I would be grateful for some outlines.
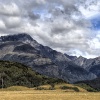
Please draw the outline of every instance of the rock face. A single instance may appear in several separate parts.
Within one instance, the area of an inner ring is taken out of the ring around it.
[[[100,64],[96,64],[98,65],[91,66],[89,69],[89,72],[91,72],[95,74],[96,75],[98,75],[96,76],[100,78]]]
[[[30,36],[27,34],[23,33],[23,34],[12,35],[8,36],[4,36],[0,37],[0,59],[3,60],[13,61],[21,63],[31,67],[36,71],[44,75],[46,75],[48,76],[62,79],[71,83],[79,81],[87,80],[91,80],[97,77],[96,75],[88,71],[87,71],[83,68],[74,63],[76,59],[79,59],[76,57],[71,57],[67,55],[63,54],[52,49],[50,47],[44,46],[40,44],[36,41]]]
[[[87,59],[81,56],[79,57],[76,59],[75,59],[71,61],[83,68],[89,71],[92,67],[92,66],[99,65],[100,63],[100,57],[99,57],[92,59]]]
[[[75,56],[70,56],[66,54],[64,54],[66,57],[73,61],[74,60],[78,58]]]
[[[83,68],[88,71],[91,72],[93,72],[93,70],[99,73],[100,75],[99,65],[100,67],[100,57],[99,57],[92,59],[87,59],[83,57],[79,56],[81,57],[79,57],[76,59],[72,61],[74,63],[82,68]],[[98,74],[96,73],[95,73],[96,75]],[[98,67],[98,68],[97,69],[97,67]]]
[[[81,68],[83,68],[89,72],[93,73],[94,74],[100,79],[100,57],[99,57],[92,59],[87,59],[81,56],[80,57],[73,59],[70,60]],[[72,55],[71,58],[73,58]]]

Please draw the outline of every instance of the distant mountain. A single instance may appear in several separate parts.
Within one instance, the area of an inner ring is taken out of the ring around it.
[[[73,61],[73,60],[77,59],[77,56],[70,56],[66,54],[64,54],[66,57]]]
[[[20,34],[4,36],[0,37],[0,59],[3,60],[18,62],[28,66],[32,67],[32,69],[41,74],[49,76],[55,78],[59,78],[71,83],[84,80],[91,80],[97,77],[96,75],[88,71],[87,71],[76,63],[75,65],[74,60],[79,59],[76,57],[71,57],[69,56],[56,51],[47,46],[44,46],[40,44],[36,41],[29,35],[24,33]]]
[[[89,72],[91,72],[95,74],[96,75],[98,75],[96,76],[100,78],[100,64],[96,64],[98,65],[91,66],[89,69]]]
[[[85,69],[86,67],[91,66],[91,62],[89,63],[88,59],[81,56],[77,57],[76,59],[72,60],[74,63]]]
[[[96,66],[100,66],[100,57],[89,59],[85,58],[81,56],[76,59],[72,60],[72,62],[81,67],[82,68],[83,68],[88,71],[90,71],[90,70],[92,67],[98,65]]]
[[[79,84],[79,86],[84,87],[84,85],[85,83],[87,86],[85,86],[85,88],[87,88],[88,91],[100,91],[100,57],[93,58],[91,59],[87,59],[81,56],[73,60],[72,58],[72,62],[79,66],[79,67],[83,68],[88,71],[96,75],[98,77],[96,79],[83,81],[79,82],[75,82]],[[89,86],[92,88],[90,88],[86,87]]]

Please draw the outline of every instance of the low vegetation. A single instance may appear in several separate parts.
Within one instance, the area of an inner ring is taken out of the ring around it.
[[[89,92],[99,92],[99,91],[86,84],[84,83],[80,83],[75,85],[78,86],[82,88],[83,88]]]
[[[77,91],[75,92],[79,92],[79,89],[76,87],[71,87],[65,86],[61,86],[62,91],[63,90],[68,90],[66,89]]]
[[[33,87],[37,87],[41,85],[50,84],[56,84],[65,82],[59,79],[50,78],[45,76],[41,75],[38,73],[32,70],[32,68],[26,66],[16,62],[2,61],[0,61],[0,88],[6,88],[12,86],[24,86],[32,88]]]
[[[100,92],[100,78],[95,78],[97,79],[84,81],[80,82],[76,82],[81,85],[81,84],[84,84],[92,88],[93,91],[97,91]],[[90,88],[89,90],[91,91]],[[82,85],[82,86],[83,86],[84,85]],[[88,89],[88,88],[87,87],[87,89]]]

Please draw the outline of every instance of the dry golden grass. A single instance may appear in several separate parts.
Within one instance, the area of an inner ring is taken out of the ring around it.
[[[32,90],[34,89],[22,86],[12,86],[7,88],[6,88],[2,90],[1,88],[1,91],[23,91]]]
[[[0,94],[0,100],[100,100],[100,93],[86,93],[88,92],[84,93],[86,92],[81,93],[83,92],[76,93],[72,92],[55,91],[41,90],[42,91],[35,90],[32,90],[28,91],[1,91]]]
[[[63,86],[73,87],[77,87],[78,88],[80,92],[88,92],[86,90],[80,87],[70,84],[57,84],[59,85],[55,85],[56,90],[60,90],[61,91],[60,87]],[[42,85],[44,86],[40,86],[46,89],[49,89],[50,87],[50,85]],[[73,90],[68,90],[71,91]]]
[[[0,100],[100,100],[100,93],[90,93],[81,88],[79,89],[83,91],[79,92],[75,92],[71,91],[73,92],[69,91],[71,92],[60,90],[59,87],[62,86],[61,84],[58,85],[56,85],[56,90],[37,90],[31,89],[24,87],[17,86],[11,87],[8,88],[0,91]],[[48,85],[46,85],[42,87],[48,88],[51,86]],[[63,84],[63,85],[67,85],[67,86],[70,84]],[[74,85],[69,85],[72,86]]]

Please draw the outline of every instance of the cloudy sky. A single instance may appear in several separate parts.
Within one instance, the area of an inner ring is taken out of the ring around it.
[[[100,0],[0,0],[0,35],[2,35],[24,33],[22,32],[30,34],[35,40],[44,45],[49,46],[54,49],[64,53],[66,53],[70,55],[75,55],[79,56],[81,55],[88,58],[92,58],[95,57],[100,56]]]

